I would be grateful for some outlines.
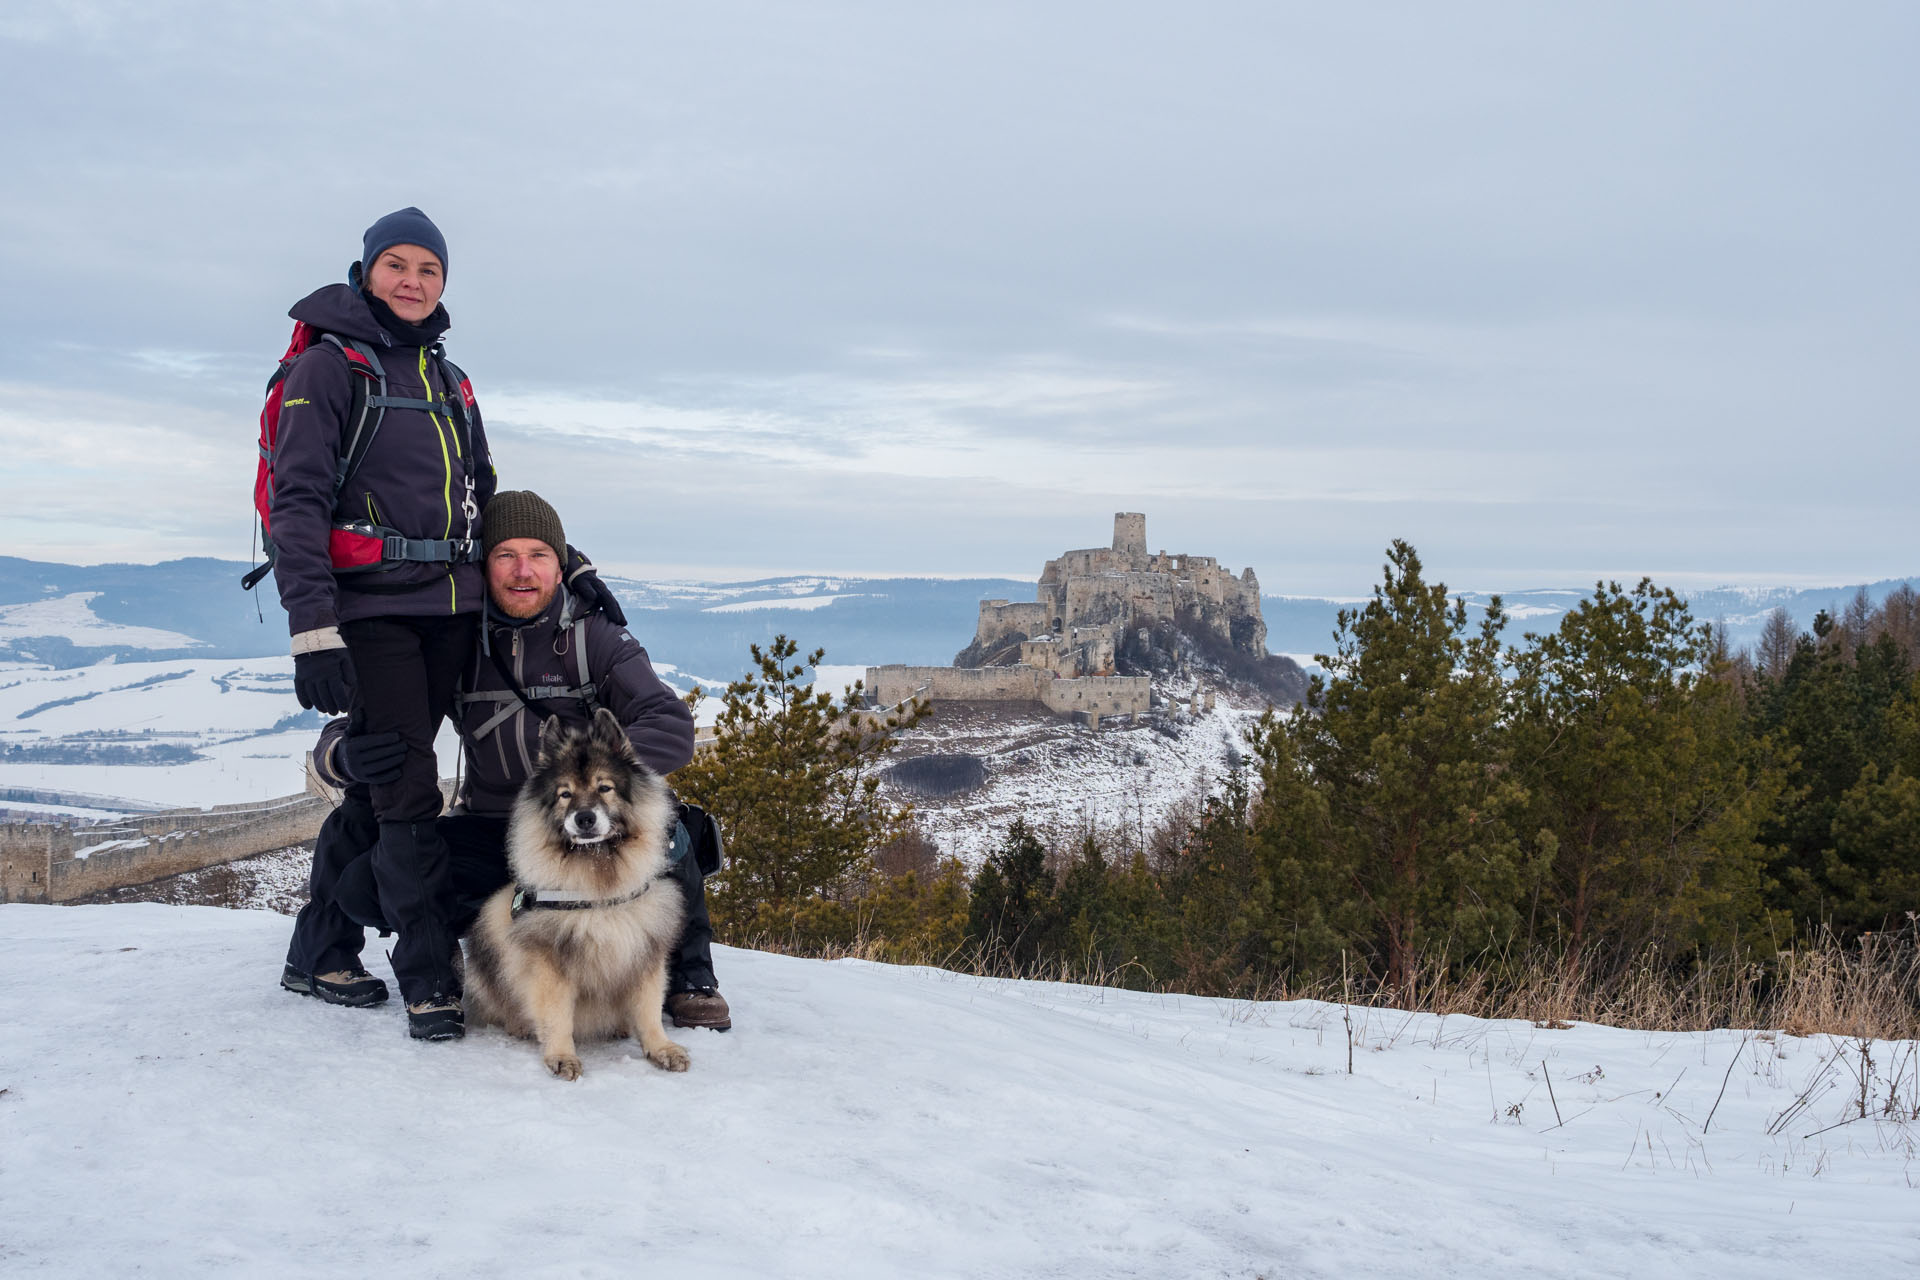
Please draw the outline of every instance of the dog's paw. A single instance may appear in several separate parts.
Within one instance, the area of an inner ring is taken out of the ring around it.
[[[661,1069],[673,1072],[683,1072],[689,1069],[690,1059],[688,1052],[679,1044],[669,1041],[646,1053],[648,1060]]]
[[[569,1053],[556,1053],[544,1056],[545,1065],[557,1076],[570,1081],[578,1079],[582,1073],[582,1063],[576,1055]],[[684,1053],[682,1053],[683,1064],[680,1069],[684,1069]]]

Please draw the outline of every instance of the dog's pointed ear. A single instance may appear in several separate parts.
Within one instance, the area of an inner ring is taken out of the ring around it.
[[[607,749],[629,756],[634,755],[631,743],[624,727],[614,713],[604,706],[595,710],[591,732],[593,741]]]
[[[556,758],[567,735],[567,729],[559,716],[550,716],[544,720],[540,733],[537,765],[546,765]]]

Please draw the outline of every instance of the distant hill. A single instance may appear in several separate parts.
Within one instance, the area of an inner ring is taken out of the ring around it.
[[[608,578],[628,609],[631,630],[656,658],[704,680],[725,681],[747,669],[748,645],[787,632],[807,648],[826,647],[828,663],[944,663],[973,635],[981,598],[1030,599],[1035,583],[1008,579],[863,579],[797,575],[735,583],[663,582]],[[249,594],[238,587],[247,563],[191,558],[149,565],[76,566],[0,557],[0,660],[39,661],[59,667],[84,667],[107,659],[234,658],[275,656],[287,653],[287,620],[270,580]]]
[[[1683,593],[1696,620],[1724,625],[1733,649],[1751,646],[1758,638],[1767,616],[1776,608],[1785,607],[1800,629],[1807,631],[1819,610],[1837,613],[1863,588],[1876,604],[1903,584],[1920,591],[1920,576],[1861,584],[1816,588],[1727,587]],[[1307,661],[1313,653],[1327,653],[1339,610],[1363,606],[1365,598],[1341,600],[1315,597],[1263,596],[1262,609],[1268,628],[1268,648]],[[1534,590],[1499,593],[1511,620],[1506,631],[1508,643],[1517,643],[1525,633],[1544,633],[1557,627],[1562,615],[1592,593],[1589,589]],[[1483,608],[1494,592],[1462,592],[1469,605]]]
[[[825,647],[829,664],[943,664],[972,639],[981,598],[1032,599],[1036,584],[1018,579],[853,578],[795,575],[744,582],[671,582],[609,578],[628,609],[633,632],[657,660],[706,681],[725,681],[746,669],[748,645],[786,632],[806,648]],[[39,661],[63,668],[85,666],[107,659],[244,658],[285,654],[286,620],[270,581],[251,594],[238,588],[247,563],[201,558],[146,565],[116,564],[77,566],[0,557],[0,660]],[[1771,609],[1784,606],[1803,629],[1820,609],[1838,610],[1863,586],[1823,588],[1722,588],[1691,593],[1696,618],[1724,622],[1735,647],[1752,643]],[[1303,657],[1327,650],[1338,611],[1354,601],[1270,594],[1262,598],[1270,651]],[[1568,589],[1503,592],[1514,642],[1526,631],[1546,631],[1588,592]],[[1920,577],[1862,584],[1876,602],[1904,583],[1920,588]],[[1467,592],[1469,604],[1484,605],[1489,593]]]

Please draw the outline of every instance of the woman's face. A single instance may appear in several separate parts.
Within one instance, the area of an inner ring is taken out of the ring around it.
[[[415,245],[396,245],[380,252],[367,273],[366,285],[370,294],[384,302],[399,318],[411,324],[418,324],[432,315],[440,300],[444,287],[444,274],[438,257],[430,251]]]

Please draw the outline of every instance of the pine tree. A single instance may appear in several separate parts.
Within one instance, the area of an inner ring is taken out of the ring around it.
[[[1526,795],[1507,770],[1502,724],[1502,605],[1495,597],[1477,628],[1470,625],[1464,600],[1449,605],[1444,584],[1426,584],[1416,550],[1398,539],[1390,547],[1383,582],[1365,608],[1339,613],[1333,654],[1318,656],[1331,678],[1311,682],[1307,701],[1284,721],[1275,719],[1258,741],[1268,789],[1257,821],[1277,900],[1284,910],[1290,890],[1315,895],[1305,912],[1285,924],[1377,958],[1389,986],[1407,987],[1422,956],[1443,948],[1472,952],[1513,935],[1525,869],[1523,851],[1508,822]]]
[[[1726,942],[1759,922],[1763,852],[1755,833],[1779,791],[1778,772],[1749,750],[1734,685],[1718,676],[1711,628],[1695,626],[1681,599],[1643,579],[1631,593],[1606,583],[1564,616],[1557,630],[1512,653],[1515,767],[1532,794],[1527,828],[1544,867],[1535,904],[1560,925],[1567,966],[1576,967],[1602,937],[1630,956],[1657,942],[1670,954],[1687,943]]]
[[[1179,853],[1166,864],[1169,896],[1174,902],[1177,927],[1174,957],[1181,990],[1197,994],[1227,996],[1242,993],[1255,986],[1271,965],[1274,893],[1249,825],[1250,790],[1243,770],[1231,769],[1221,794],[1208,796]]]
[[[1875,882],[1905,866],[1914,845],[1897,837],[1907,807],[1898,778],[1918,776],[1901,768],[1897,721],[1913,677],[1908,657],[1895,636],[1869,618],[1863,630],[1823,612],[1814,619],[1813,634],[1800,636],[1783,671],[1762,672],[1754,701],[1754,732],[1773,736],[1790,758],[1788,803],[1762,828],[1761,839],[1775,848],[1773,901],[1805,929],[1829,924],[1843,935],[1883,926],[1888,911],[1901,908]]]
[[[1846,931],[1898,927],[1920,909],[1920,679],[1918,675],[1890,704],[1882,721],[1882,743],[1835,805],[1820,877],[1830,897],[1828,906],[1832,919]],[[1895,638],[1884,635],[1874,643],[1897,644]]]
[[[1014,819],[1002,844],[987,857],[973,879],[970,895],[968,937],[980,946],[987,963],[1008,966],[1017,975],[1031,974],[1062,957],[1062,922],[1052,877],[1047,870],[1047,848],[1023,818]]]
[[[710,882],[709,900],[716,927],[733,938],[791,934],[810,900],[855,892],[875,850],[904,832],[912,810],[889,806],[879,794],[878,766],[904,717],[877,718],[860,710],[858,683],[837,706],[832,696],[800,684],[801,676],[825,657],[822,649],[788,665],[798,652],[796,643],[781,634],[765,649],[749,646],[756,669],[727,687],[715,745],[672,777],[677,793],[717,816],[725,834],[728,863]]]

